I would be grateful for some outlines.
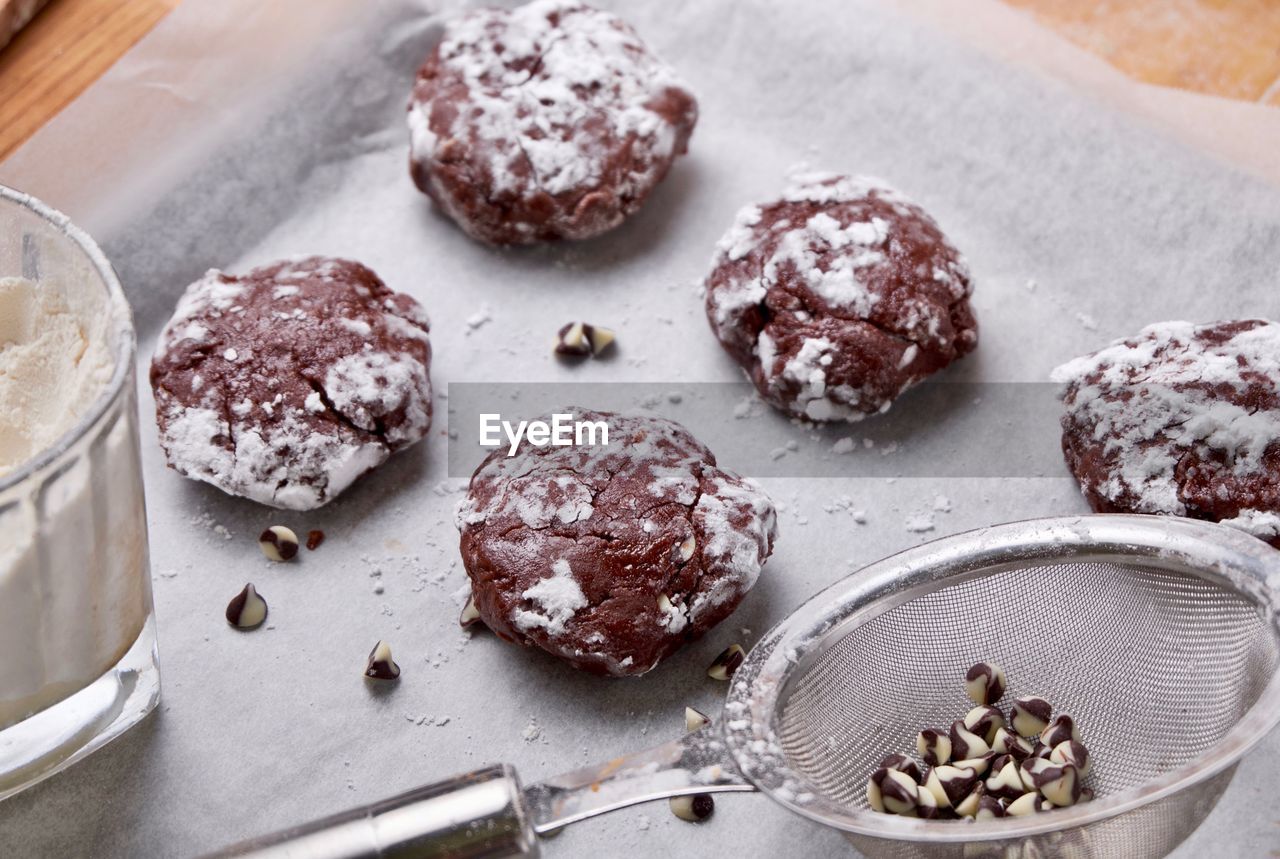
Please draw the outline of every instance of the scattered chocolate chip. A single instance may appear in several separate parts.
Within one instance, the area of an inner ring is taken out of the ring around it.
[[[286,526],[278,525],[270,527],[261,533],[259,540],[260,547],[264,555],[270,560],[278,562],[288,561],[297,555],[299,544],[296,533]]]
[[[265,622],[268,612],[267,602],[258,594],[254,585],[250,583],[245,585],[244,589],[229,602],[225,614],[227,622],[231,625],[242,630],[249,630],[257,628]]]
[[[970,710],[963,721],[966,728],[978,736],[983,738],[986,743],[991,744],[994,740],[997,731],[1005,726],[1005,720],[1003,714],[996,708],[985,705],[981,705]]]
[[[951,725],[949,734],[953,758],[958,759],[977,757],[987,754],[991,749],[983,738],[966,728],[963,720],[958,720]]]
[[[1024,696],[1018,698],[1013,702],[1010,721],[1015,731],[1023,737],[1037,737],[1047,726],[1052,714],[1052,708],[1048,701],[1037,696]]]
[[[917,736],[916,744],[917,752],[926,765],[933,767],[948,763],[951,757],[952,751],[951,741],[946,733],[932,729],[924,729]]]
[[[1073,719],[1067,715],[1063,714],[1058,716],[1045,728],[1040,737],[1040,742],[1051,750],[1063,742],[1072,741],[1080,742],[1080,735],[1075,726]]]
[[[965,675],[966,692],[970,699],[979,705],[993,705],[1003,696],[1006,686],[1006,678],[1003,669],[994,663],[980,662],[971,667]]]
[[[368,678],[379,680],[396,680],[400,675],[400,667],[393,661],[390,647],[385,642],[379,640],[369,655],[364,675]]]
[[[691,707],[686,706],[685,711],[685,726],[687,732],[695,732],[711,724],[711,720],[708,716],[697,710]]]
[[[707,671],[708,676],[717,680],[729,680],[744,661],[746,654],[740,645],[732,644],[720,654],[715,659]]]
[[[671,798],[668,803],[674,815],[683,820],[696,823],[702,822],[710,818],[714,813],[715,806],[713,798],[708,794],[696,794]]]
[[[880,762],[879,768],[893,769],[902,772],[910,777],[915,782],[919,784],[922,780],[922,773],[917,763],[906,755],[894,754],[888,756]]]
[[[459,623],[464,629],[469,628],[481,622],[481,617],[472,595],[468,597],[467,601],[460,612]]]
[[[573,322],[565,325],[559,330],[553,352],[558,356],[580,358],[590,356],[598,356],[616,340],[616,335],[612,330],[580,322]]]
[[[319,547],[325,540],[325,534],[322,530],[314,529],[308,532],[306,543],[306,547],[309,551],[313,551]]]

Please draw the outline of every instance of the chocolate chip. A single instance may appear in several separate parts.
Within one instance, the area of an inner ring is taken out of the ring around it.
[[[262,532],[259,538],[259,545],[264,555],[270,560],[278,562],[288,561],[297,555],[299,544],[297,536],[290,528],[280,525],[270,527]]]
[[[1040,772],[1038,776],[1040,794],[1056,807],[1064,807],[1072,805],[1079,799],[1081,786],[1079,772],[1072,764],[1058,766],[1053,766]]]
[[[1073,719],[1068,715],[1063,714],[1056,717],[1045,729],[1041,734],[1039,741],[1051,750],[1063,742],[1072,741],[1080,742],[1080,735],[1075,726]]]
[[[993,772],[985,782],[987,793],[993,797],[1010,801],[1016,800],[1028,791],[1019,771],[1019,765],[1011,759],[999,769]]]
[[[952,753],[952,744],[946,733],[932,729],[924,729],[917,736],[916,744],[917,752],[926,765],[933,767],[948,763]]]
[[[970,710],[963,720],[965,727],[978,736],[983,738],[986,743],[991,744],[994,740],[997,730],[1003,728],[1005,723],[1003,714],[997,708],[981,705]]]
[[[986,794],[986,787],[980,782],[975,785],[971,792],[962,800],[954,805],[954,809],[957,814],[962,817],[974,817],[978,810],[981,800]]]
[[[1091,769],[1091,757],[1086,747],[1082,744],[1074,740],[1067,740],[1055,746],[1049,756],[1049,760],[1056,763],[1073,765],[1078,771],[1081,778],[1086,777]]]
[[[390,646],[383,641],[379,640],[369,655],[364,675],[368,678],[379,680],[396,680],[400,675],[400,667],[393,661]]]
[[[1037,737],[1047,726],[1052,714],[1052,708],[1048,701],[1037,696],[1024,696],[1018,698],[1013,702],[1010,721],[1015,731],[1023,737]]]
[[[468,596],[467,601],[463,607],[460,614],[459,621],[460,626],[466,629],[482,622],[480,614],[474,600],[474,596]]]
[[[685,726],[687,732],[694,732],[700,730],[710,724],[711,720],[708,716],[697,710],[691,707],[686,706],[685,711]]]
[[[952,760],[951,765],[958,768],[972,770],[980,777],[987,772],[992,761],[1000,756],[993,752],[988,752],[982,755],[965,759]]]
[[[971,667],[966,674],[965,678],[966,690],[967,695],[978,705],[993,705],[1003,696],[1006,686],[1006,678],[1003,669],[994,663],[980,662]]]
[[[984,796],[980,799],[977,811],[973,818],[976,820],[986,820],[1000,818],[1006,816],[1006,810],[999,800],[991,796]]]
[[[894,754],[886,757],[880,762],[879,767],[896,770],[909,776],[915,782],[919,784],[922,780],[922,771],[915,761],[905,755]]]
[[[265,622],[268,612],[267,602],[257,592],[253,583],[245,584],[245,588],[229,602],[225,614],[227,622],[231,625],[242,630],[249,630],[257,628]]]
[[[707,671],[708,676],[717,680],[729,680],[745,660],[745,652],[740,645],[732,644],[720,654],[715,659]]]
[[[1006,816],[1018,817],[1027,816],[1042,811],[1052,809],[1053,805],[1045,800],[1038,793],[1028,792],[1018,799],[1008,804],[1005,809]]]
[[[949,735],[952,751],[952,757],[958,759],[977,757],[987,754],[991,749],[984,739],[968,729],[963,720],[958,720],[951,725]]]
[[[672,798],[668,801],[673,814],[679,818],[690,822],[699,823],[708,819],[713,815],[715,807],[713,798],[708,794],[696,794]]]
[[[1031,756],[1034,751],[1033,742],[1002,726],[996,732],[991,744],[992,750],[1000,754],[1007,754],[1019,761]]]
[[[314,529],[308,532],[306,543],[306,547],[309,551],[313,551],[321,545],[325,539],[325,534],[322,530]]]
[[[599,355],[615,341],[616,335],[612,330],[579,322],[573,322],[565,325],[559,330],[553,352],[558,356],[576,358]]]
[[[910,777],[900,771],[882,768],[875,771],[869,780],[866,793],[867,799],[872,808],[878,812],[911,816],[918,815],[919,793],[924,792]]]
[[[932,793],[938,805],[944,807],[952,807],[968,795],[978,782],[978,775],[974,770],[950,765],[943,765],[931,769],[924,785],[925,789]]]

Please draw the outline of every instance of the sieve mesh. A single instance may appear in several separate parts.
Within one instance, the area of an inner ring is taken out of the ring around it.
[[[1037,694],[1050,701],[1056,713],[1072,714],[1092,755],[1093,768],[1086,782],[1102,800],[1195,759],[1224,737],[1256,701],[1276,671],[1279,655],[1275,637],[1258,607],[1235,591],[1186,573],[1110,563],[1072,563],[1021,567],[951,584],[912,599],[849,631],[820,655],[791,687],[778,724],[778,737],[790,768],[834,802],[868,811],[864,793],[868,777],[884,755],[897,752],[914,755],[914,735],[924,727],[945,729],[974,705],[964,695],[963,676],[970,665],[985,658],[1005,667],[1009,683],[1002,710],[1018,695]]]

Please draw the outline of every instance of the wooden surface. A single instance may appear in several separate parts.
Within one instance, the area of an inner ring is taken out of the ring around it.
[[[1141,81],[1280,106],[1280,0],[1005,0]],[[177,0],[55,0],[0,53],[0,160],[88,86],[181,1]]]

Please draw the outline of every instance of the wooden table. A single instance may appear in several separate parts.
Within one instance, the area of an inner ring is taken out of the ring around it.
[[[1280,2],[1273,0],[1071,0],[1003,0],[1036,16],[1040,21],[1139,80],[1280,106]],[[177,0],[54,0],[0,55],[0,160],[13,150],[80,93],[181,1]]]

